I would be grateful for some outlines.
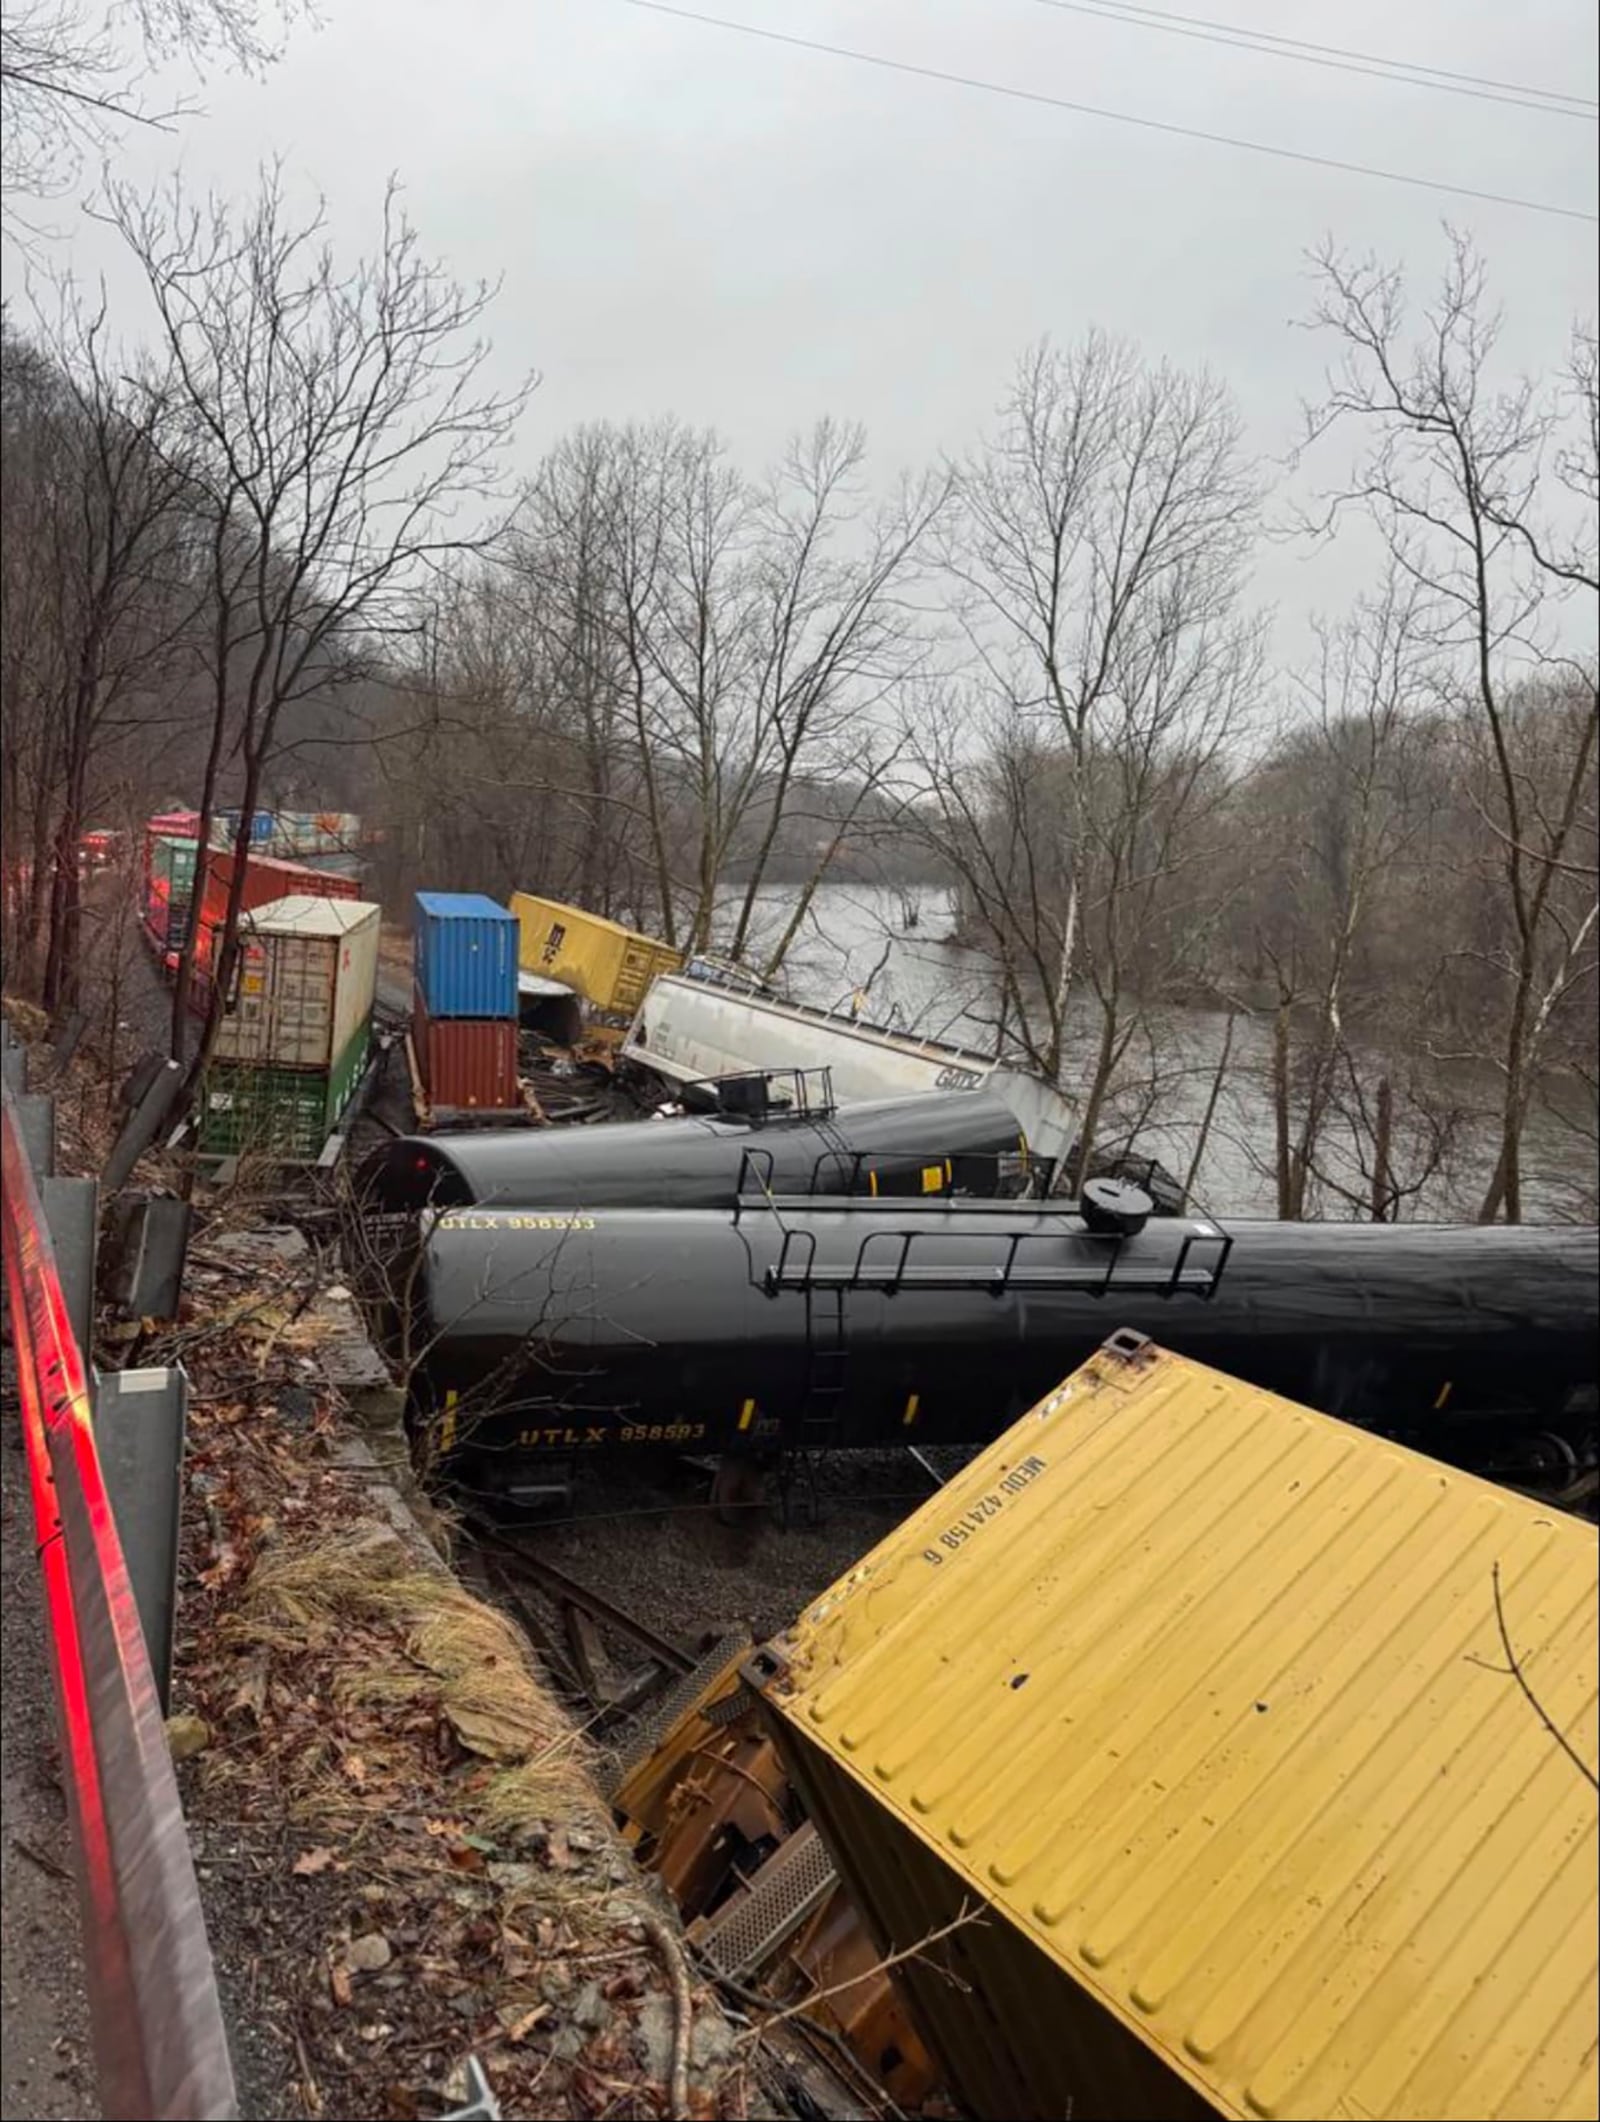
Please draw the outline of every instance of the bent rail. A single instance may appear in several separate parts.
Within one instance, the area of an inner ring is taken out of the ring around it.
[[[158,1697],[95,1442],[84,1360],[73,1333],[40,1200],[8,1087],[3,1096],[4,1265],[57,1705],[63,1770],[82,1913],[86,1983],[103,2114],[110,2118],[159,2118],[164,2122],[230,2122],[237,2112],[234,2082],[198,1891]]]

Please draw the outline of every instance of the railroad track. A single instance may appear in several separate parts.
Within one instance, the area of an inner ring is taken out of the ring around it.
[[[491,1586],[515,1614],[569,1693],[582,1699],[596,1715],[619,1719],[635,1714],[659,1692],[694,1669],[697,1650],[660,1632],[602,1593],[532,1553],[530,1545],[475,1517],[468,1520],[472,1541]],[[608,1635],[643,1653],[643,1662],[621,1671],[605,1641]]]

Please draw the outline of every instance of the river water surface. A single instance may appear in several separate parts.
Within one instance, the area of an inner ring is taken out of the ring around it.
[[[954,895],[931,887],[887,888],[839,884],[820,887],[784,966],[783,983],[797,1000],[843,1010],[860,994],[864,1017],[993,1053],[997,1036],[992,974],[980,955],[947,942],[955,926]],[[1137,1142],[1183,1178],[1188,1172],[1227,1033],[1222,1012],[1164,1007],[1148,1014],[1125,1071],[1139,1088],[1124,1101],[1122,1125],[1136,1125]],[[1216,1214],[1269,1215],[1275,1213],[1274,1131],[1269,1079],[1270,1027],[1263,1018],[1237,1018],[1228,1067],[1193,1195]],[[1496,1140],[1492,1082],[1453,1079],[1440,1087],[1461,1115],[1445,1164],[1401,1210],[1410,1219],[1470,1220],[1492,1171]],[[1591,1215],[1596,1182],[1595,1143],[1557,1109],[1541,1108],[1530,1117],[1525,1146],[1525,1211],[1529,1221],[1575,1220]],[[779,938],[794,908],[794,890],[775,886],[761,893],[752,962]],[[1063,1088],[1073,1093],[1090,1071],[1095,1020],[1087,1005],[1075,1013],[1080,1032]],[[1331,1174],[1353,1193],[1365,1190],[1352,1142],[1335,1134],[1327,1147]],[[1396,1173],[1402,1184],[1423,1168],[1424,1154],[1402,1117],[1397,1123]],[[1335,1192],[1318,1204],[1330,1216],[1354,1212]],[[1569,1117],[1581,1119],[1573,1092],[1556,1085],[1551,1106],[1564,1096]]]

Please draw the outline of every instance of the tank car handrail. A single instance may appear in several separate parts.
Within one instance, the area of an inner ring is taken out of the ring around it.
[[[1198,1224],[1185,1234],[1175,1256],[1158,1264],[1127,1260],[1136,1242],[1127,1232],[1090,1230],[1075,1211],[1057,1210],[1060,1230],[1010,1231],[1002,1261],[981,1266],[913,1263],[912,1252],[918,1242],[967,1234],[938,1229],[930,1213],[927,1224],[866,1230],[850,1266],[817,1266],[815,1230],[779,1224],[784,1236],[777,1259],[766,1268],[762,1285],[771,1297],[785,1290],[876,1289],[891,1295],[903,1288],[981,1290],[997,1296],[1013,1289],[1078,1288],[1099,1299],[1115,1287],[1120,1292],[1138,1290],[1166,1298],[1189,1292],[1208,1300],[1215,1292],[1233,1244],[1231,1236],[1215,1223]],[[1068,1262],[1026,1263],[1023,1248],[1063,1235],[1082,1241],[1091,1251]],[[868,1259],[875,1240],[898,1243],[891,1265],[880,1265]],[[889,1208],[948,1212],[947,1198],[921,1202],[882,1204]],[[1196,1246],[1215,1245],[1215,1257],[1192,1264]],[[797,1239],[809,1240],[804,1259],[792,1263]],[[850,1208],[878,1209],[880,1203],[851,1201]],[[784,1197],[767,1196],[776,1212]]]
[[[27,1448],[65,1787],[82,1916],[86,1984],[103,2113],[173,2122],[225,2122],[237,2113],[235,2088],[195,1874],[155,1683],[98,1454],[90,1412],[85,1361],[75,1339],[35,1181],[7,1087],[0,1102],[5,1272],[23,1428]]]

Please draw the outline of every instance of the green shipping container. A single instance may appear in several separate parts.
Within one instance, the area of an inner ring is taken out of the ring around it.
[[[349,1104],[360,1081],[370,1050],[370,1024],[364,1020],[331,1070],[311,1070],[215,1061],[207,1074],[200,1099],[199,1146],[203,1153],[222,1155],[265,1155],[298,1161],[315,1160]]]

